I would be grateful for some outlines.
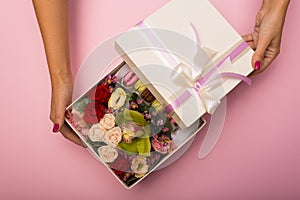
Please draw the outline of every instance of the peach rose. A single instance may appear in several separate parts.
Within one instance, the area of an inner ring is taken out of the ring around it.
[[[102,127],[98,122],[97,124],[95,124],[90,128],[88,132],[88,137],[92,140],[90,141],[97,142],[105,142],[106,138],[105,139],[106,134],[106,130],[103,128]]]
[[[107,140],[109,145],[116,146],[117,146],[122,139],[122,133],[121,128],[117,127],[115,127],[106,132],[106,140]]]
[[[100,158],[103,162],[108,163],[112,162],[118,157],[118,153],[117,152],[113,147],[109,146],[102,146],[98,148],[98,154]]]
[[[113,114],[105,114],[101,120],[100,121],[100,125],[104,128],[108,130],[114,127],[115,125],[115,118]]]

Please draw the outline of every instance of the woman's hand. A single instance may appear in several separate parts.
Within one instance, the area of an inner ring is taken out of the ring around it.
[[[50,114],[50,120],[54,123],[53,132],[61,132],[64,137],[79,145],[84,146],[79,138],[64,122],[64,116],[66,107],[71,103],[72,98],[73,80],[70,65],[68,29],[68,0],[33,0],[33,3],[41,32],[48,64],[52,87],[51,109]]]
[[[72,102],[73,80],[71,74],[64,74],[66,75],[57,74],[51,78],[52,86],[51,108],[50,114],[50,118],[54,125],[53,128],[53,132],[61,132],[63,136],[76,144],[83,146],[83,144],[79,137],[75,134],[67,124],[66,125],[64,120],[65,116],[65,110],[68,105]]]
[[[280,47],[283,27],[288,6],[290,0],[264,0],[262,5],[256,17],[256,21],[253,33],[243,36],[244,40],[248,43],[255,52],[252,59],[252,65],[255,70],[253,74],[261,73],[267,68],[278,55],[280,52]]]

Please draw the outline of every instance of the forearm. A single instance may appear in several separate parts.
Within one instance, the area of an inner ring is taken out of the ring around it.
[[[57,81],[62,81],[63,77],[67,78],[71,77],[70,62],[69,49],[68,26],[68,0],[33,0],[33,3],[38,21],[42,35],[46,55],[50,74],[52,82]]]
[[[289,4],[290,0],[263,0],[262,6],[263,8],[276,9],[286,12],[287,9]]]

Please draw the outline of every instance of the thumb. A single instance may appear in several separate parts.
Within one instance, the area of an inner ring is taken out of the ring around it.
[[[65,114],[65,110],[68,104],[68,100],[63,96],[59,95],[55,100],[54,105],[53,103],[54,108],[51,110],[54,112],[54,116],[52,120],[54,124],[53,127],[53,132],[59,132],[63,126],[64,122]]]
[[[254,54],[252,58],[252,65],[255,70],[259,71],[261,68],[261,63],[263,62],[265,55],[265,53],[270,43],[270,40],[268,38],[264,37],[259,37],[258,40],[256,49]]]

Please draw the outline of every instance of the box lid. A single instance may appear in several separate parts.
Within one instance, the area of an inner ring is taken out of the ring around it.
[[[227,21],[220,14],[208,0],[173,0],[148,17],[136,26],[116,39],[115,43],[116,49],[153,94],[165,106],[172,105],[188,91],[189,96],[179,103],[179,106],[173,107],[171,115],[181,128],[189,126],[205,113],[208,111],[207,104],[203,100],[203,96],[199,95],[199,91],[195,90],[195,83],[216,69],[218,70],[214,72],[232,72],[246,76],[252,72],[251,61],[253,50],[245,43],[241,37]],[[218,99],[222,98],[236,86],[239,84],[240,80],[229,78],[221,78],[222,84],[216,84],[214,89],[209,91],[209,96]]]

